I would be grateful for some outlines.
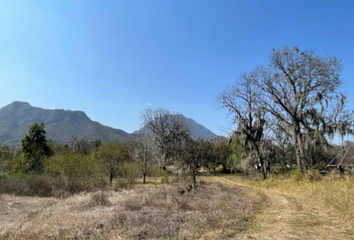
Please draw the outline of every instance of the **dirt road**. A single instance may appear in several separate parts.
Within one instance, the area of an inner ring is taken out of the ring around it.
[[[315,240],[339,240],[354,239],[353,223],[346,222],[335,212],[331,209],[327,209],[319,202],[313,200],[307,199],[303,196],[294,195],[287,192],[282,192],[275,190],[252,187],[266,195],[268,199],[263,210],[256,220],[253,226],[247,232],[240,235],[237,239],[271,239],[278,240],[299,239],[303,240],[308,239]],[[221,182],[225,184],[239,185],[246,186],[241,181],[225,179],[225,178],[213,176],[213,180]]]

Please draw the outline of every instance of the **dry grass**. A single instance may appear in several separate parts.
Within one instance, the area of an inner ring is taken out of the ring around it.
[[[145,187],[118,191],[100,191],[92,193],[82,193],[63,199],[28,197],[18,197],[9,195],[1,196],[1,205],[0,214],[7,217],[0,219],[0,239],[200,239],[228,239],[245,230],[252,221],[259,210],[263,198],[254,191],[247,188],[233,187],[220,184],[204,184],[199,187],[196,192],[188,192],[182,195],[177,190],[185,187],[182,183],[166,185]]]
[[[292,192],[295,194],[301,194],[314,201],[320,201],[327,207],[333,209],[350,221],[354,221],[354,176],[336,174],[335,172],[323,177],[314,171],[306,174],[304,176],[297,173],[290,174],[287,176],[281,176],[268,179],[270,180],[257,182],[256,185],[268,188],[275,188],[284,191]]]
[[[224,182],[229,182],[238,185],[254,185],[254,189],[265,194],[268,200],[252,225],[239,239],[247,238],[252,239],[340,239],[354,239],[353,215],[353,178],[348,176],[332,175],[322,178],[317,172],[312,172],[305,175],[296,174],[283,175],[263,181],[253,182],[248,179],[229,175],[216,178]]]

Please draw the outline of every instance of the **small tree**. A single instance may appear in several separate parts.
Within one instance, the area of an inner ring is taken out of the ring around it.
[[[146,133],[142,136],[142,138],[140,142],[132,142],[130,146],[130,154],[133,159],[138,165],[143,175],[143,183],[144,185],[146,181],[146,177],[148,172],[157,161],[156,160],[154,152],[154,144],[152,134]]]
[[[104,162],[105,165],[109,173],[109,182],[112,183],[116,171],[119,165],[119,163],[121,163],[126,160],[129,159],[129,150],[127,146],[119,142],[109,142],[100,146],[98,151],[94,153],[94,157]]]
[[[205,141],[204,141],[200,139],[195,141],[190,138],[186,141],[186,142],[183,148],[183,150],[181,156],[181,163],[190,171],[194,185],[196,182],[196,176],[198,168],[202,166],[204,162],[205,158],[207,158],[208,150],[205,145]]]
[[[35,123],[29,127],[29,131],[21,140],[21,147],[22,153],[21,158],[21,166],[20,170],[24,173],[43,173],[43,163],[45,158],[52,155],[52,151],[46,139],[46,133],[44,123],[39,124]]]

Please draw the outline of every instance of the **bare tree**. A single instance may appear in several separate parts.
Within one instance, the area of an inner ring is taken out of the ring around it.
[[[234,83],[234,84],[222,92],[218,97],[221,106],[228,109],[231,115],[233,115],[234,122],[237,126],[234,135],[239,139],[243,146],[247,155],[249,156],[255,156],[257,164],[261,164],[264,180],[267,176],[266,160],[262,154],[261,144],[265,123],[265,115],[262,107],[259,106],[260,93],[256,83],[255,74],[252,72],[248,74],[244,72]]]
[[[143,175],[143,184],[145,184],[147,174],[156,162],[154,142],[153,141],[153,135],[149,133],[144,133],[142,137],[139,142],[132,142],[130,145],[130,154],[131,156],[138,165]]]
[[[314,51],[301,51],[297,46],[292,49],[285,47],[281,50],[275,50],[271,55],[269,68],[262,67],[258,67],[255,72],[257,80],[256,85],[261,91],[261,95],[258,95],[258,104],[263,107],[266,112],[280,124],[285,132],[292,137],[292,141],[295,149],[298,167],[302,172],[306,164],[308,166],[307,149],[315,143],[326,143],[325,136],[330,136],[337,132],[341,134],[353,134],[352,124],[353,125],[352,113],[346,110],[345,97],[343,93],[339,90],[342,83],[339,77],[341,68],[340,63],[335,57],[320,57],[314,54]]]
[[[182,150],[182,148],[186,140],[190,138],[190,132],[189,128],[182,117],[182,115],[176,114],[171,114],[168,110],[162,109],[153,110],[150,108],[143,113],[142,117],[144,124],[148,127],[147,131],[152,134],[156,146],[157,154],[160,159],[160,164],[164,165],[169,164],[178,159]]]

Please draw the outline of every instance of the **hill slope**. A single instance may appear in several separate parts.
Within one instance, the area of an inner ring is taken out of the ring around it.
[[[78,137],[79,139],[94,140],[98,139],[103,141],[120,140],[125,140],[129,138],[129,134],[122,130],[104,126],[97,122],[92,121],[83,111],[57,110],[48,110],[31,106],[29,103],[23,102],[14,102],[0,109],[0,144],[11,146],[20,146],[20,139],[27,133],[29,126],[35,123],[44,123],[47,134],[47,139],[51,139],[60,143],[70,143],[74,137]]]
[[[0,145],[15,146],[19,146],[21,138],[27,133],[29,126],[35,123],[44,123],[48,139],[64,144],[70,144],[74,138],[89,140],[100,140],[104,142],[115,140],[127,141],[139,138],[139,134],[144,132],[146,127],[139,130],[131,134],[119,129],[112,128],[93,121],[82,111],[60,110],[62,109],[49,110],[32,106],[26,102],[14,102],[0,109]],[[182,116],[185,122],[190,126],[192,138],[196,139],[201,138],[205,140],[211,139],[218,136],[192,119]]]

